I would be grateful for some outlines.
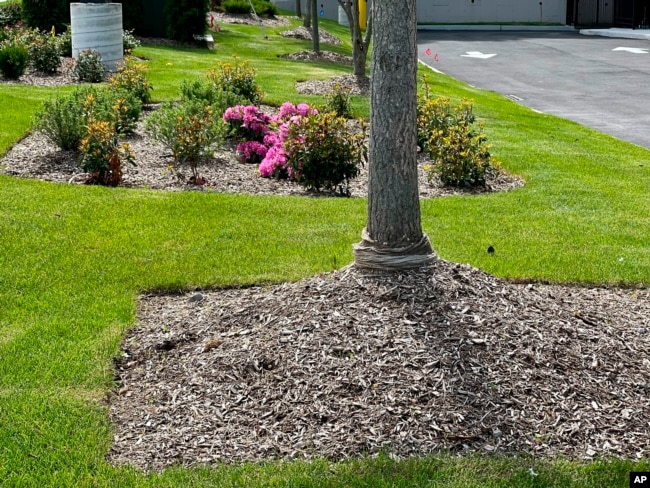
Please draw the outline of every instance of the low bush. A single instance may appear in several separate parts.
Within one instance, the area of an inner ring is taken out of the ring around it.
[[[151,103],[151,93],[153,89],[146,75],[147,68],[144,64],[135,62],[132,58],[127,57],[124,64],[118,68],[116,72],[110,76],[109,81],[110,85],[115,89],[127,91],[137,98],[143,103]]]
[[[120,134],[127,134],[134,131],[142,110],[142,103],[134,94],[121,88],[113,89],[103,87],[96,90],[91,90],[94,97],[92,106],[86,107],[86,113],[90,115],[96,120],[108,121],[112,122],[115,126],[116,131]]]
[[[349,195],[349,181],[359,175],[361,165],[367,160],[363,131],[356,134],[348,133],[345,119],[332,113],[324,113],[299,118],[290,124],[284,147],[289,177],[301,184],[308,189],[333,191],[337,191],[341,194]]]
[[[251,13],[251,6],[247,0],[224,0],[221,4],[221,8],[225,13],[234,14],[247,14]]]
[[[198,163],[212,156],[214,147],[222,143],[225,135],[225,125],[211,107],[200,102],[194,101],[178,105],[168,104],[148,117],[145,123],[146,129],[150,136],[163,144],[172,151],[175,166],[188,165],[192,172],[192,181],[197,184],[201,181],[198,172]]]
[[[229,107],[245,104],[247,102],[241,96],[216,86],[210,82],[199,80],[183,81],[180,88],[181,94],[181,99],[186,102],[189,101],[201,101],[213,108],[218,116],[222,116]]]
[[[422,150],[430,155],[432,162],[424,168],[430,181],[437,177],[444,186],[465,187],[485,186],[487,176],[491,173],[499,173],[499,163],[492,160],[483,130],[483,124],[475,124],[476,120],[473,110],[473,101],[464,100],[453,107],[449,97],[432,97],[426,78],[423,83],[423,93],[418,94],[417,119],[418,143]]]
[[[67,57],[72,57],[72,43],[71,30],[70,25],[67,25],[65,31],[57,36],[59,51],[60,56]]]
[[[453,107],[450,99],[445,97],[435,98],[420,97],[418,104],[418,141],[423,150],[429,154],[433,162],[424,168],[430,181],[437,177],[443,185],[457,187],[473,187],[486,185],[486,178],[491,171],[496,171],[499,165],[491,159],[482,124],[474,125],[473,102],[465,100]]]
[[[265,136],[263,142],[268,149],[264,157],[259,166],[259,172],[262,177],[272,177],[278,179],[290,178],[287,156],[285,151],[285,147],[289,134],[290,125],[298,122],[301,118],[313,116],[318,114],[318,110],[310,107],[306,104],[295,105],[289,102],[285,102],[280,108],[279,113],[271,117],[270,130]]]
[[[100,54],[96,50],[88,49],[79,53],[73,69],[74,74],[79,81],[91,83],[98,83],[103,81],[105,76],[105,69]]]
[[[69,94],[59,94],[53,99],[45,102],[41,110],[36,112],[33,124],[34,129],[40,132],[52,143],[63,150],[77,150],[85,132],[85,111],[83,103],[84,97],[79,89]]]
[[[22,15],[22,7],[20,2],[11,0],[7,2],[0,3],[0,28],[7,26],[11,26],[16,24],[21,21]]]
[[[238,58],[234,58],[233,62],[220,62],[208,72],[207,77],[209,81],[222,90],[231,92],[245,99],[247,103],[255,105],[261,103],[262,94],[257,84],[255,77],[256,73],[254,69],[249,66],[247,61],[240,62]]]
[[[246,0],[224,0],[221,4],[221,10],[227,13],[234,14],[248,14],[252,13],[251,4]],[[253,6],[256,14],[260,16],[273,16],[278,15],[279,11],[278,7],[269,1],[261,0],[253,0]]]
[[[254,0],[253,3],[256,13],[261,16],[274,16],[279,14],[279,10],[277,6],[269,1],[261,0]]]
[[[271,121],[271,117],[267,114],[263,112],[255,105],[238,105],[225,110],[222,118],[229,128],[229,135],[235,139],[244,142],[262,142],[265,136],[269,131],[269,125]],[[255,162],[253,161],[242,161],[245,162]]]
[[[28,49],[29,55],[29,63],[39,72],[47,74],[53,74],[57,72],[61,65],[60,48],[60,44],[59,39],[54,35],[46,34],[42,34],[30,44]]]
[[[11,43],[0,49],[0,71],[3,75],[5,77],[12,80],[18,80],[25,72],[28,61],[28,52],[27,48],[21,45]]]
[[[140,47],[141,43],[134,35],[134,29],[129,30],[125,29],[123,31],[123,52],[125,56],[131,55],[134,49]]]
[[[40,30],[27,28],[22,25],[19,25],[3,29],[3,33],[5,40],[3,43],[4,46],[11,44],[18,45],[27,48],[35,41],[42,36]]]
[[[32,125],[35,130],[41,133],[53,144],[63,150],[78,150],[89,120],[111,122],[119,134],[129,133],[134,130],[141,113],[141,102],[131,94],[122,90],[111,90],[103,87],[99,88],[85,86],[76,88],[72,93],[59,94],[53,99],[45,102],[40,110],[36,112]]]
[[[81,157],[80,161],[82,169],[89,173],[88,183],[116,186],[122,181],[122,167],[123,163],[135,164],[134,157],[129,144],[120,144],[119,135],[114,124],[108,121],[96,120],[91,117],[88,121],[86,131],[80,145]]]
[[[350,103],[350,97],[351,89],[343,87],[340,83],[336,83],[331,91],[326,95],[324,108],[323,112],[333,112],[338,116],[346,118],[352,118],[352,111]]]

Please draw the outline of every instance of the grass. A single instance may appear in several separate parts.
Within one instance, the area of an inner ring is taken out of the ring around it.
[[[585,463],[518,457],[457,456],[450,454],[398,461],[382,456],[334,464],[322,460],[172,469],[150,475],[103,461],[112,439],[105,398],[113,385],[112,359],[117,356],[124,332],[134,324],[137,293],[150,290],[174,291],[294,280],[347,264],[352,260],[351,243],[358,241],[365,219],[366,201],[358,200],[177,193],[60,185],[0,176],[0,485],[10,487],[76,486],[125,487],[204,486],[332,487],[341,486],[370,487],[440,486],[453,487],[577,487],[628,486],[629,471],[650,471],[650,461],[601,460]],[[507,194],[444,198],[423,202],[423,225],[438,252],[446,259],[469,263],[504,277],[562,282],[647,284],[650,276],[646,235],[650,203],[646,185],[650,163],[650,152],[558,118],[538,114],[497,95],[472,88],[442,75],[430,74],[436,93],[475,99],[477,115],[485,121],[493,151],[507,169],[526,178],[527,187]],[[216,52],[144,46],[135,53],[148,58],[157,99],[175,98],[180,80],[201,75],[211,65],[236,53],[256,67],[268,102],[318,100],[296,95],[292,82],[300,78],[333,76],[346,70],[329,65],[298,63],[277,59],[276,53],[307,49],[308,43],[290,40],[263,40],[258,27],[226,26],[218,36]],[[1,85],[0,106],[3,118],[0,154],[28,131],[31,114],[53,92],[49,89]],[[346,38],[348,31],[324,20],[321,26]],[[368,114],[359,98],[356,111]],[[485,251],[489,244],[497,250],[491,257]]]

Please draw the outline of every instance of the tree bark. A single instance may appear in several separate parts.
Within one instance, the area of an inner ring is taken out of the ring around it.
[[[306,28],[311,29],[311,13],[312,9],[311,5],[316,0],[306,0],[306,5],[305,14],[303,20],[303,26]]]
[[[295,11],[296,17],[301,18],[302,18],[301,1],[302,0],[295,0]]]
[[[373,1],[374,42],[371,63],[371,117],[370,124],[368,218],[367,225],[362,234],[362,242],[354,246],[356,265],[361,267],[387,269],[401,269],[418,267],[432,262],[435,257],[427,236],[422,232],[421,225],[417,167],[417,130],[416,126],[417,88],[416,0]]]
[[[356,78],[367,78],[366,71],[367,58],[372,32],[372,18],[371,11],[367,11],[367,18],[366,33],[363,37],[359,22],[359,5],[358,0],[353,1],[349,0],[338,0],[338,3],[344,11],[348,20],[351,37],[353,53],[353,73]]]
[[[320,41],[319,36],[318,13],[318,7],[317,0],[312,0],[311,4],[312,40],[313,45],[313,49],[315,53],[320,54]]]

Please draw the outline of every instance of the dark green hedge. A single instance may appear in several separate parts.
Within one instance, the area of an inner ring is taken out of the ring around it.
[[[65,26],[70,24],[70,10],[69,5],[72,0],[23,0],[22,5],[22,13],[23,19],[29,27],[49,31],[54,26],[57,32],[64,32]],[[132,29],[138,24],[141,10],[141,6],[142,0],[115,0],[114,3],[122,3],[123,25],[125,29]]]
[[[70,0],[23,0],[22,5],[22,16],[24,21],[29,27],[49,31],[54,26],[57,32],[63,32],[65,28],[70,22],[70,12],[69,8]]]
[[[167,33],[170,38],[181,41],[192,41],[195,34],[203,35],[207,27],[207,14],[209,7],[209,0],[165,0],[165,12],[168,23],[167,28]]]

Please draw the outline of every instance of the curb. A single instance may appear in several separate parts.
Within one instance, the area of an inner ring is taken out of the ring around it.
[[[565,25],[559,26],[538,26],[516,25],[483,25],[461,24],[458,25],[444,24],[438,25],[417,25],[417,31],[530,31],[553,32],[558,32],[575,31],[576,29],[572,26]]]

